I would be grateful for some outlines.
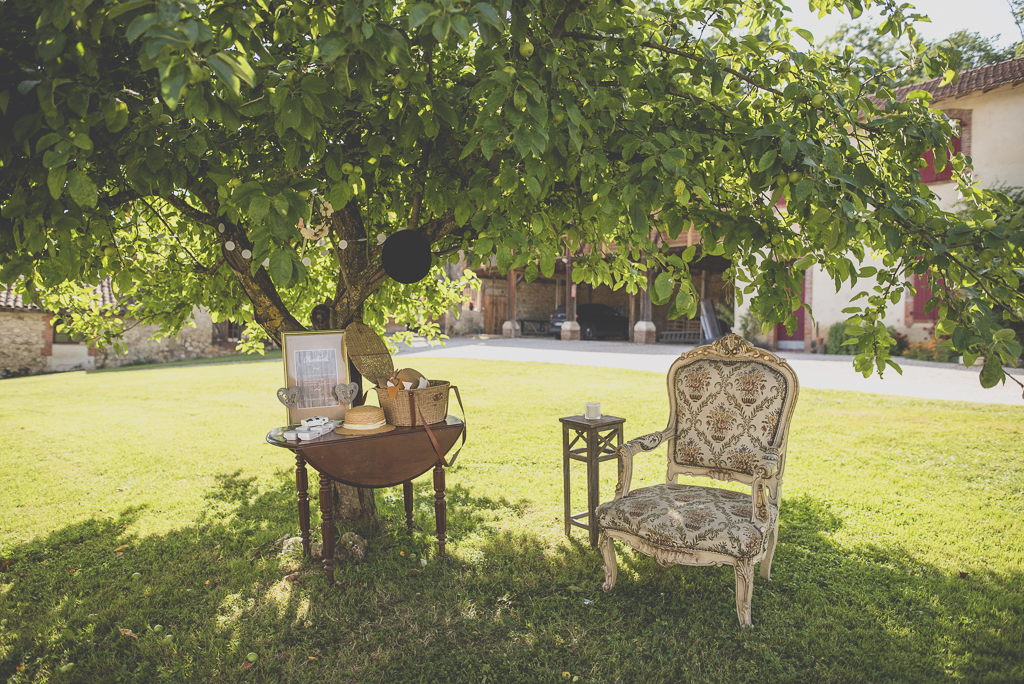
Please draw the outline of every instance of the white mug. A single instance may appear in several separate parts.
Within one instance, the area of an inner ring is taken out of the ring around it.
[[[585,405],[584,417],[588,420],[594,420],[601,418],[600,402],[586,402]]]

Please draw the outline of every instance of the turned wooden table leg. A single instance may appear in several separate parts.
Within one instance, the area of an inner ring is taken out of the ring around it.
[[[443,466],[439,462],[434,469],[435,513],[437,536],[440,556],[445,556],[446,532],[446,513],[445,490],[445,475]]]
[[[411,481],[407,481],[403,483],[403,496],[407,528],[411,532],[413,529],[413,485]]]
[[[296,477],[299,521],[301,534],[301,542],[304,556],[310,556],[310,517],[308,491],[308,482],[306,464],[302,457],[296,454]]]
[[[335,562],[334,553],[334,546],[335,536],[333,516],[333,505],[330,487],[330,480],[328,476],[321,474],[320,479],[320,502],[322,517],[322,531],[324,567],[327,572],[329,580],[333,582]]]

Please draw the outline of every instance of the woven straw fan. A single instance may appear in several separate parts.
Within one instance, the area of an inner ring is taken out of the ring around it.
[[[383,387],[385,382],[394,372],[393,360],[384,342],[378,334],[368,326],[360,322],[354,322],[345,328],[346,346],[349,356],[361,374],[379,387]]]

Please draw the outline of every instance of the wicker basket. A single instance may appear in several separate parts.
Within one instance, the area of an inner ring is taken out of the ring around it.
[[[393,400],[387,388],[375,387],[380,406],[384,411],[388,423],[397,426],[415,426],[423,423],[432,424],[442,422],[446,419],[448,411],[448,399],[450,392],[450,383],[446,381],[431,380],[426,388],[421,389],[399,390]]]

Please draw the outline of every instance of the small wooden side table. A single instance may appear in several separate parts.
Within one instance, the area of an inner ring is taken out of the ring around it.
[[[319,474],[324,566],[330,580],[334,578],[334,537],[333,499],[330,489],[330,481],[335,480],[352,486],[378,488],[402,484],[407,526],[411,530],[413,521],[413,493],[412,480],[433,468],[433,481],[435,493],[435,514],[439,555],[445,557],[446,533],[445,468],[454,462],[444,458],[466,429],[465,422],[449,414],[445,421],[430,426],[437,445],[436,451],[424,427],[398,427],[389,432],[372,435],[341,435],[333,432],[309,441],[285,441],[279,427],[268,434],[265,440],[271,445],[288,449],[295,454],[298,509],[303,551],[306,556],[310,554],[310,515],[306,464],[311,465]]]
[[[588,530],[590,544],[595,547],[598,542],[598,529],[594,519],[594,511],[600,504],[600,490],[599,463],[616,458],[616,449],[623,444],[623,427],[625,419],[607,415],[590,421],[582,415],[559,418],[563,428],[563,472],[565,535],[570,536],[571,527],[575,526]],[[587,510],[575,514],[571,513],[570,460],[586,462],[587,498]],[[588,518],[586,524],[579,520],[584,517]],[[576,446],[582,441],[582,446]]]

